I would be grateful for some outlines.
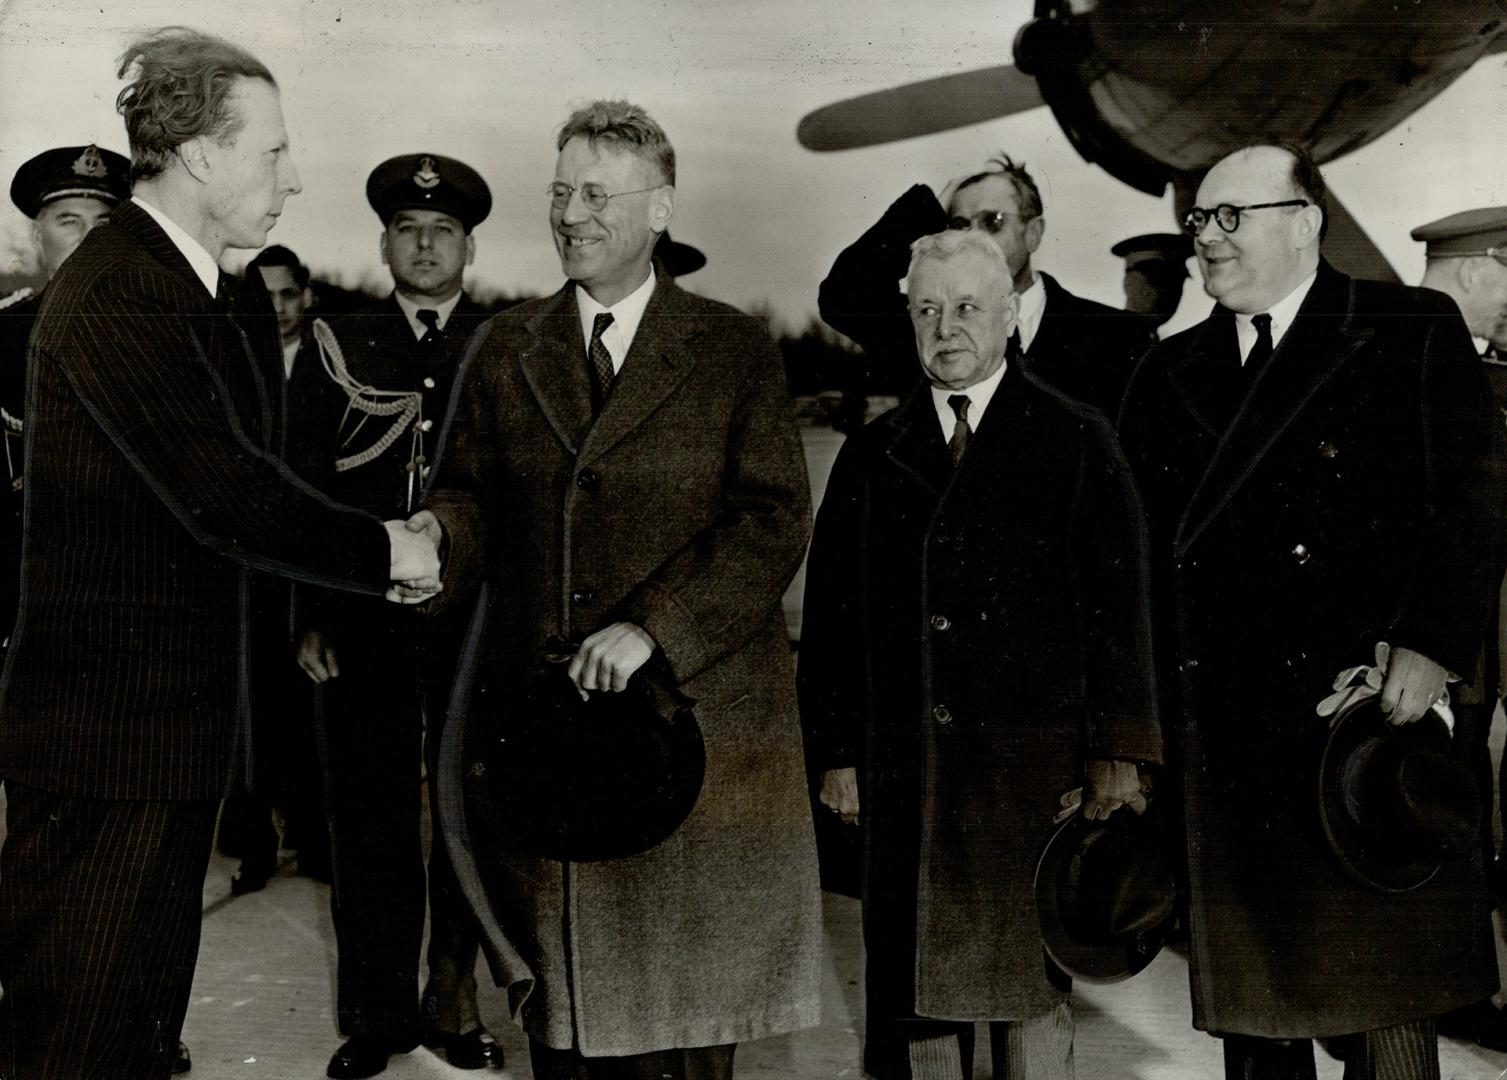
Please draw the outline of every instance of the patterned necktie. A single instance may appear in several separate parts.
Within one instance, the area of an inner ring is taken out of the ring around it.
[[[1257,332],[1257,338],[1244,363],[1244,377],[1247,387],[1255,380],[1261,369],[1271,357],[1273,350],[1273,344],[1271,328],[1272,320],[1270,314],[1263,313],[1253,316],[1251,322]]]
[[[615,374],[611,355],[602,339],[604,334],[614,321],[614,316],[609,312],[603,312],[595,315],[589,349],[589,353],[594,377],[593,381],[595,390],[594,401],[597,411],[602,407],[612,386]]]
[[[432,349],[437,343],[442,335],[442,331],[439,325],[439,313],[433,309],[418,309],[415,313],[416,318],[425,328],[425,332],[419,340],[420,346],[426,351]]]
[[[966,394],[954,394],[947,397],[947,402],[954,412],[956,419],[952,435],[948,444],[952,462],[955,468],[959,465],[968,446],[970,434],[968,415],[970,399]]]

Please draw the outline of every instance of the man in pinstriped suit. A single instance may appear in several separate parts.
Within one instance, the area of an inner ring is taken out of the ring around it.
[[[0,768],[9,801],[9,835],[0,860],[0,1075],[12,1078],[160,1078],[169,1075],[190,991],[200,924],[200,893],[218,801],[245,757],[247,570],[261,570],[377,595],[393,580],[436,590],[438,565],[432,543],[394,523],[333,503],[299,480],[265,450],[274,434],[275,351],[260,357],[231,310],[216,260],[226,247],[260,247],[288,196],[297,192],[275,81],[260,62],[231,43],[171,27],[129,45],[119,73],[132,80],[118,99],[132,147],[133,198],[89,236],[52,282],[32,340],[26,467],[27,502],[20,614],[0,686]]]

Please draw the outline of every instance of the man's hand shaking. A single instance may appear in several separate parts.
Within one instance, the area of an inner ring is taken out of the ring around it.
[[[389,601],[407,605],[422,603],[441,591],[439,549],[443,536],[442,526],[431,512],[423,509],[406,521],[394,520],[385,522],[390,542],[390,576],[392,584],[385,595]]]

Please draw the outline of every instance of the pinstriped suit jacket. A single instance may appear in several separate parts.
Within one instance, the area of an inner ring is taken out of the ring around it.
[[[20,614],[0,685],[0,776],[65,794],[99,798],[215,798],[223,794],[244,744],[247,569],[263,570],[338,588],[380,593],[389,573],[388,541],[377,517],[336,504],[296,477],[265,449],[274,437],[278,373],[259,362],[239,325],[210,297],[177,248],[143,210],[127,202],[89,236],[53,279],[32,340],[26,440],[26,516]]]

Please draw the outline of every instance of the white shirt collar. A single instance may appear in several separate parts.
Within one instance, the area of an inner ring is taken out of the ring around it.
[[[441,330],[445,328],[451,314],[461,298],[463,291],[457,293],[441,303],[417,302],[406,297],[400,292],[395,291],[394,296],[400,308],[407,319],[416,340],[422,339],[428,328],[417,318],[417,311],[422,310],[435,310],[438,314],[438,325]]]
[[[1301,282],[1285,297],[1266,310],[1272,319],[1271,332],[1274,352],[1293,323],[1300,308],[1316,279],[1316,270]],[[1255,315],[1261,313],[1235,313],[1236,328],[1242,366],[1256,342],[1258,333],[1252,322]]]
[[[968,422],[970,430],[976,433],[986,410],[1000,384],[1008,366],[1007,360],[994,373],[984,380],[962,390],[954,390],[934,385],[930,387],[934,406],[945,442],[951,439],[956,423],[956,415],[947,400],[950,396],[961,393],[969,397]]]
[[[610,311],[614,321],[603,334],[602,340],[611,356],[615,373],[620,373],[655,287],[655,276],[652,269],[643,284],[610,308],[605,307],[592,298],[586,289],[578,283],[574,288],[580,316],[584,348],[589,351],[593,326],[597,314]]]
[[[131,200],[149,214],[163,230],[169,239],[184,256],[197,277],[201,280],[212,298],[217,293],[220,269],[217,262],[202,245],[185,230],[162,211],[133,193]]]
[[[1039,329],[1046,305],[1046,293],[1040,273],[1035,273],[1033,283],[1020,294],[1020,303],[1017,328],[1019,333],[1022,352],[1028,351]]]
[[[283,355],[285,380],[290,379],[297,355],[302,343],[301,339],[283,345]]]

